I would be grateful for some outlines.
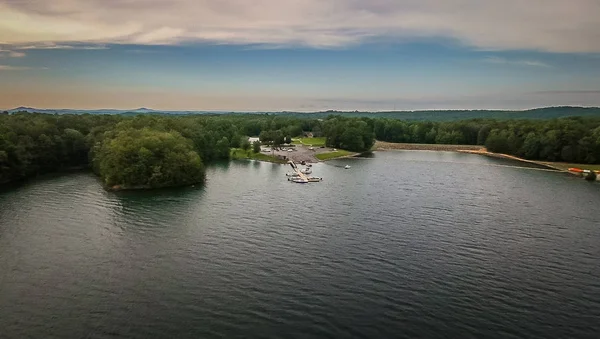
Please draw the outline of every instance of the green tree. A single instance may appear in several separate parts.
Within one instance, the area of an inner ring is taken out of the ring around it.
[[[530,132],[525,139],[522,148],[522,155],[527,159],[538,159],[541,147],[540,139],[534,132]]]
[[[277,147],[281,146],[284,142],[284,137],[281,131],[275,131],[275,133],[273,135],[273,146]]]
[[[241,142],[241,148],[246,151],[247,151],[251,148],[251,144],[249,140],[247,138],[243,138],[245,139]]]
[[[255,153],[259,153],[261,150],[261,142],[257,140],[255,141],[254,141],[252,145],[253,151]]]
[[[229,152],[230,148],[229,145],[229,141],[227,137],[223,137],[216,143],[215,148],[217,158],[222,159],[228,159],[229,157]]]
[[[192,142],[176,132],[162,132],[145,128],[141,130],[128,129],[118,132],[116,136],[104,142],[97,155],[99,166],[99,174],[107,185],[111,186],[118,185],[125,188],[132,187],[150,187],[155,188],[160,187],[184,185],[198,182],[204,179],[204,170],[202,162],[199,156],[193,149]]]
[[[507,153],[511,150],[508,142],[508,138],[503,133],[498,130],[492,130],[486,141],[485,145],[488,151],[492,152],[501,153]]]
[[[272,133],[269,131],[264,130],[260,132],[259,136],[259,140],[264,143],[268,143],[273,141],[273,133]]]
[[[485,145],[488,135],[489,137],[490,130],[490,126],[486,125],[483,125],[479,130],[477,136],[477,145]]]
[[[63,131],[62,137],[65,147],[67,153],[68,161],[70,164],[74,165],[86,162],[89,149],[86,143],[85,137],[79,130],[68,128]]]

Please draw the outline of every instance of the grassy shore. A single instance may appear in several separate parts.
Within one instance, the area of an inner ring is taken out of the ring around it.
[[[316,147],[325,146],[325,144],[326,138],[322,137],[315,137],[311,138],[299,138],[293,139],[293,143],[306,145],[307,146],[314,146]]]
[[[337,151],[325,153],[315,154],[316,158],[322,161],[348,156],[352,155],[355,153],[344,150],[337,150]]]
[[[268,155],[260,153],[255,153],[251,150],[246,151],[242,149],[238,148],[233,148],[230,152],[230,159],[249,159],[262,161],[283,164],[287,163],[287,161]]]

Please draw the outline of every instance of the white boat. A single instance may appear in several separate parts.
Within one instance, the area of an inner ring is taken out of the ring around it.
[[[307,168],[301,170],[302,173],[305,174],[311,174],[312,172],[312,170],[311,169],[307,167]]]
[[[308,181],[309,182],[319,182],[323,180],[323,178],[314,176],[309,176],[311,177],[305,177]],[[294,181],[299,179],[303,179],[297,174],[289,177],[288,176],[288,181]]]
[[[302,178],[294,178],[290,181],[297,183],[308,183],[309,181],[308,179]]]
[[[343,168],[348,169],[352,168],[350,167],[352,166],[347,165]]]

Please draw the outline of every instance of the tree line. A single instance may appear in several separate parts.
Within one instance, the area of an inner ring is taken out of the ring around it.
[[[533,160],[595,164],[600,162],[600,118],[590,117],[570,117],[557,119],[541,120],[501,120],[479,119],[451,122],[411,122],[389,119],[375,119],[373,126],[377,140],[393,142],[437,144],[482,145],[492,152],[503,153]]]
[[[542,120],[506,120],[478,119],[448,122],[415,121],[334,115],[321,119],[291,115],[196,115],[184,116],[150,115],[125,116],[119,115],[62,115],[28,113],[0,114],[0,184],[55,171],[89,166],[109,185],[152,187],[183,185],[203,180],[205,163],[229,158],[231,148],[260,151],[260,143],[250,144],[246,136],[259,136],[262,143],[283,144],[310,131],[315,136],[325,137],[327,146],[358,152],[370,150],[376,140],[411,143],[483,145],[493,152],[499,152],[534,160],[560,161],[584,163],[600,163],[600,118],[588,117],[576,117]]]
[[[73,168],[90,167],[99,175],[108,186],[135,187],[158,187],[184,185],[201,181],[204,175],[204,164],[210,162],[229,158],[231,148],[253,149],[256,153],[260,151],[260,143],[251,145],[246,136],[258,136],[264,131],[272,135],[287,135],[287,142],[293,136],[301,136],[303,131],[311,131],[320,121],[277,116],[261,115],[176,116],[152,115],[125,116],[121,115],[63,115],[28,113],[12,114],[0,114],[0,183],[15,181],[46,173]]]

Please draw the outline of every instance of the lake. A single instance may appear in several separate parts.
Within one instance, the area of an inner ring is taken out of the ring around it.
[[[209,166],[205,185],[148,192],[106,192],[94,175],[84,172],[46,177],[0,192],[0,338],[217,338],[221,337],[304,338],[596,338],[600,332],[600,185],[561,173],[511,167],[514,163],[472,155],[441,152],[376,152],[372,158],[336,160],[314,165],[314,175],[325,177],[323,183],[297,184],[286,181],[287,166],[248,161]]]

